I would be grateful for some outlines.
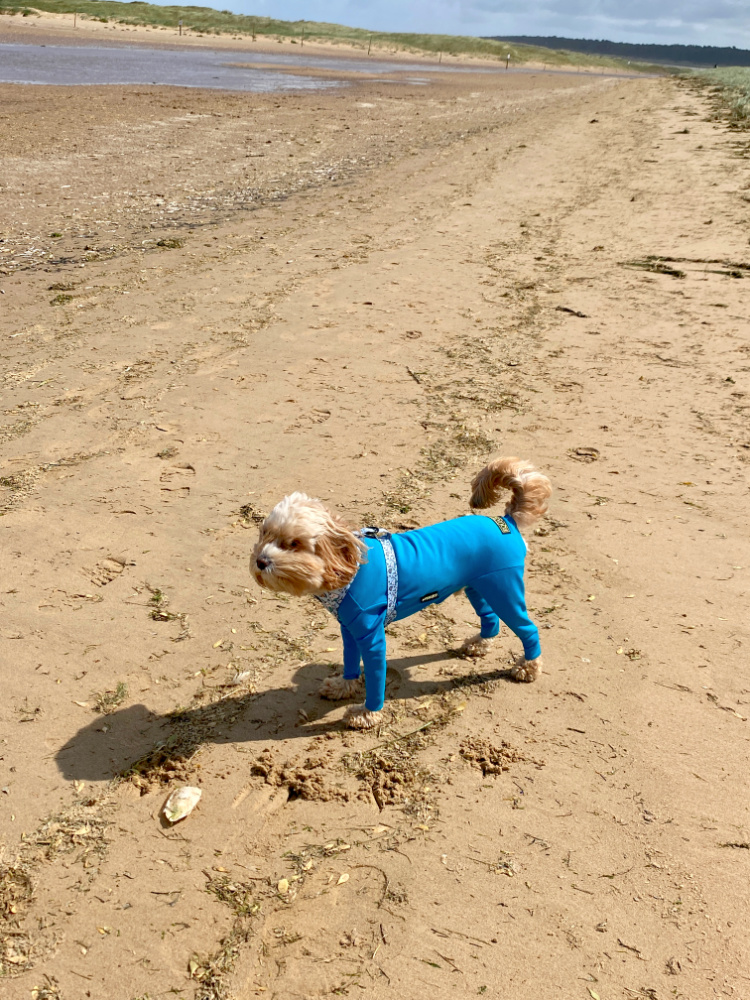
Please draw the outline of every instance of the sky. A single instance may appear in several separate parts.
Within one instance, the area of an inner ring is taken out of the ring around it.
[[[556,35],[566,37],[601,38],[616,41],[697,44],[750,48],[750,0],[587,0],[421,0],[234,0],[226,6],[234,12],[293,20],[301,19],[332,22],[377,30],[476,35]],[[219,6],[218,0],[207,0],[212,6]]]

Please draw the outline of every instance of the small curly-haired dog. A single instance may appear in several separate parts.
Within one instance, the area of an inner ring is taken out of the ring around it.
[[[527,614],[524,591],[524,566],[526,546],[521,533],[546,512],[551,489],[549,480],[526,461],[502,457],[490,463],[473,478],[470,505],[474,510],[496,505],[503,489],[511,492],[503,517],[465,516],[420,529],[392,535],[369,527],[355,532],[317,500],[297,491],[281,500],[263,522],[251,559],[251,571],[258,584],[271,591],[314,596],[337,618],[341,628],[344,653],[344,676],[324,681],[320,695],[337,701],[360,696],[362,663],[364,667],[365,704],[349,707],[346,718],[350,727],[363,729],[375,726],[384,702],[386,674],[386,626],[464,589],[480,620],[482,630],[461,647],[466,656],[484,655],[503,622],[520,638],[525,653],[511,672],[516,681],[534,681],[542,668],[538,630]]]

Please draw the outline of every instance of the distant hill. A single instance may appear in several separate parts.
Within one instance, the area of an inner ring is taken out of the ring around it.
[[[492,40],[503,41],[546,48],[636,60],[640,62],[693,66],[750,66],[750,50],[727,47],[673,44],[667,45],[612,42],[606,40],[578,39],[553,36],[493,36]]]

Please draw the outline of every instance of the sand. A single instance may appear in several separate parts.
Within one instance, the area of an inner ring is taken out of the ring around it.
[[[748,768],[747,583],[748,370],[746,162],[737,135],[709,116],[704,98],[675,81],[509,75],[411,87],[368,82],[332,94],[234,95],[141,88],[0,88],[0,273],[2,336],[0,820],[3,996],[7,998],[312,997],[694,998],[747,995]],[[343,706],[318,700],[315,689],[341,662],[336,625],[316,603],[261,594],[246,568],[258,521],[285,492],[304,488],[356,522],[405,529],[465,513],[472,473],[498,452],[531,458],[556,487],[550,515],[530,539],[527,599],[541,630],[547,672],[532,686],[508,679],[518,641],[505,633],[488,659],[472,665],[453,653],[476,624],[461,597],[389,629],[389,687],[382,728],[366,735],[342,729]],[[169,791],[187,783],[203,790],[196,811],[174,828],[159,818]]]

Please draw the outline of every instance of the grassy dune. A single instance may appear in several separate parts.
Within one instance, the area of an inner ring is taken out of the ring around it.
[[[702,72],[697,75],[708,83],[720,88],[718,95],[727,112],[729,119],[738,125],[746,126],[750,125],[750,68],[742,67],[729,67]]]
[[[318,40],[386,52],[406,52],[471,56],[504,62],[509,53],[514,65],[533,62],[556,66],[583,66],[624,67],[626,62],[620,59],[471,37],[446,35],[372,32],[365,29],[311,21],[283,21],[270,18],[235,14],[206,7],[188,6],[158,6],[137,0],[122,2],[115,0],[35,0],[33,8],[15,0],[0,0],[0,12],[30,17],[37,11],[77,14],[82,17],[126,24],[176,28],[181,19],[184,28],[203,34],[259,35],[299,44],[304,40]],[[630,70],[641,68],[630,64]]]

